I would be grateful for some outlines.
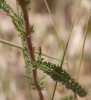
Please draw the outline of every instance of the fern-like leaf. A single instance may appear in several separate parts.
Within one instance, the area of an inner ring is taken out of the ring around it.
[[[86,96],[87,93],[84,88],[82,88],[81,84],[80,86],[78,82],[74,82],[76,81],[72,78],[71,77],[66,71],[61,68],[63,67],[60,67],[60,66],[49,62],[43,61],[43,58],[38,57],[37,61],[34,63],[37,67],[38,65],[38,68],[48,75],[50,75],[53,80],[58,82],[62,82],[66,87],[66,88],[71,89],[75,94],[76,92],[79,96],[83,97]]]

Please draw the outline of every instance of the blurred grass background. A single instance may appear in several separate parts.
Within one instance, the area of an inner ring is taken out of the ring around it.
[[[0,100],[28,100],[28,91],[26,82],[24,62],[22,51],[22,50],[6,45],[0,43]],[[35,31],[32,37],[32,42],[36,50],[41,46],[42,48],[43,53],[52,56],[56,58],[61,59],[63,54],[61,49],[60,48],[56,37],[55,32],[53,25],[52,20],[49,15],[44,2],[43,0],[31,0],[31,10],[29,13],[30,24],[34,25]],[[84,36],[83,38],[87,19],[91,4],[91,0],[82,0],[78,13],[77,12],[75,23],[69,45],[67,50],[67,54],[66,54],[70,68],[71,74],[73,78],[76,78],[77,74],[78,67],[80,55],[82,47]],[[78,0],[47,0],[49,6],[57,26],[60,39],[62,42],[64,49],[68,38],[70,27],[71,25]],[[88,32],[84,50],[84,54],[79,77],[79,83],[83,85],[87,90],[88,91],[88,95],[84,98],[82,98],[78,97],[79,100],[90,100],[91,96],[91,45],[91,27],[90,29],[91,23],[91,15],[90,18],[87,32]],[[0,38],[7,40],[13,43],[15,43],[21,45],[21,41],[17,31],[15,29],[10,18],[1,9],[0,12]],[[44,89],[43,94],[45,98],[45,100],[51,100],[51,98],[53,91],[55,83],[49,76],[46,76],[46,77],[44,81],[45,91]],[[68,90],[60,83],[59,82],[56,90],[55,99],[56,100],[60,100],[64,97],[72,94],[72,91]],[[16,0],[6,0],[14,10],[16,13],[17,11],[16,4]],[[36,90],[31,90],[31,100],[39,100]],[[53,63],[60,64],[60,62],[53,59],[52,59],[45,57],[45,60]],[[45,74],[40,71],[38,71],[38,76],[40,77],[44,75]],[[63,69],[67,69],[66,65],[64,63]]]

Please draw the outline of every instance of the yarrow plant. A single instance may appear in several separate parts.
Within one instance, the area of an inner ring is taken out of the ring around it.
[[[29,25],[29,21],[28,10],[30,10],[30,0],[17,0],[17,1],[20,6],[22,10],[22,12],[18,14],[13,11],[13,10],[8,4],[5,0],[1,0],[0,3],[0,9],[3,9],[4,13],[5,11],[7,15],[11,17],[13,23],[17,31],[19,31],[19,36],[20,36],[22,41],[23,51],[25,61],[26,69],[26,76],[28,80],[31,84],[34,89],[37,89],[40,100],[44,100],[43,95],[41,91],[42,89],[43,91],[43,85],[42,87],[44,77],[43,77],[40,79],[37,78],[37,69],[39,69],[51,77],[54,81],[59,82],[61,82],[64,86],[65,84],[66,88],[72,90],[74,94],[78,94],[81,97],[85,97],[87,95],[87,91],[74,79],[62,68],[63,63],[65,54],[67,49],[68,43],[67,43],[65,51],[63,57],[61,65],[56,65],[56,64],[44,61],[44,58],[41,57],[42,53],[42,50],[40,46],[39,51],[37,59],[35,59],[34,49],[31,38],[32,34],[34,31],[34,26],[30,24]],[[29,83],[28,85],[30,85]]]

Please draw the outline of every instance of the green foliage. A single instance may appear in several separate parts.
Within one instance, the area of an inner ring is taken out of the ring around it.
[[[37,80],[40,86],[41,90],[44,90],[43,81],[44,83],[45,76],[41,77],[41,78]],[[32,89],[36,89],[36,88],[32,80],[31,76],[25,75],[30,81],[29,83],[31,84],[32,88]]]
[[[72,78],[71,77],[66,71],[61,68],[63,67],[60,67],[60,66],[49,62],[43,61],[45,59],[41,58],[41,54],[40,56],[41,52],[41,50],[40,48],[39,52],[40,50],[39,55],[37,59],[37,61],[32,63],[33,64],[36,66],[38,66],[38,68],[48,75],[50,75],[53,80],[58,82],[62,82],[66,87],[66,88],[71,89],[75,94],[76,92],[79,96],[83,97],[86,96],[87,92],[86,93],[85,89],[82,88],[81,85],[80,86],[78,82],[74,82],[76,81]]]
[[[0,9],[3,9],[7,14],[8,12],[8,14],[12,19],[12,21],[15,26],[15,27],[17,30],[18,31],[24,35],[23,33],[25,32],[24,27],[24,23],[21,12],[20,14],[18,14],[14,13],[13,9],[9,6],[5,0],[1,0],[0,3]],[[33,33],[34,31],[34,29],[32,25],[30,28],[30,33]]]
[[[73,97],[71,96],[67,96],[61,99],[62,100],[73,100]]]
[[[34,82],[33,84],[31,73],[32,67],[30,59],[28,50],[26,42],[26,38],[24,33],[25,33],[24,27],[24,23],[22,15],[22,13],[18,14],[14,13],[13,9],[9,6],[5,0],[1,0],[0,3],[0,9],[3,9],[7,14],[8,12],[8,14],[12,19],[12,21],[14,25],[18,32],[19,31],[20,32],[19,36],[21,37],[22,43],[24,49],[23,50],[25,62],[27,71],[27,73],[26,77],[28,78],[31,85],[33,89],[35,89]],[[44,89],[43,84],[44,77],[40,78],[42,79],[38,79],[39,85],[40,85],[42,90]],[[30,28],[30,33],[33,33],[34,31],[34,27],[32,24]],[[28,1],[26,0],[27,2],[25,2],[29,5],[28,3],[30,2],[28,2],[29,0]]]
[[[12,19],[13,24],[14,24],[16,29],[18,30],[16,31],[23,32],[24,32],[24,23],[22,17],[23,16],[19,16],[15,13],[14,13],[13,9],[9,6],[5,0],[1,0],[0,3],[0,8],[3,9],[7,14],[8,12],[8,14]]]
[[[70,89],[75,93],[82,97],[86,96],[87,92],[80,86],[78,82],[74,82],[76,81],[72,78],[71,77],[69,74],[58,65],[48,62],[44,61],[44,58],[41,58],[41,55],[42,51],[40,47],[39,52],[39,56],[38,56],[36,61],[35,62],[31,62],[30,59],[28,49],[26,43],[26,38],[24,34],[25,33],[24,26],[24,22],[22,17],[23,17],[21,13],[19,14],[14,13],[13,9],[9,6],[5,0],[1,0],[0,3],[0,9],[3,9],[6,13],[10,14],[9,15],[12,19],[13,25],[14,23],[15,27],[20,33],[19,35],[21,36],[23,48],[24,48],[23,50],[26,66],[26,70],[27,68],[28,72],[26,76],[30,81],[30,84],[34,87],[32,88],[36,88],[34,86],[34,84],[31,77],[31,73],[32,67],[31,67],[32,65],[36,66],[45,73],[50,76],[51,76],[51,77],[54,81],[61,82],[65,85],[67,89]],[[38,81],[40,85],[41,86],[42,86],[44,78],[43,76],[42,78],[38,80]],[[34,28],[32,25],[30,28],[30,33],[33,33],[34,32]],[[28,4],[29,0],[26,0],[26,5]],[[62,100],[72,100],[70,99],[66,99],[68,98],[64,99]],[[43,90],[43,87],[41,87],[42,88]]]
[[[8,14],[12,19],[12,21],[15,26],[16,29],[18,29],[16,30],[20,32],[19,36],[21,36],[22,42],[22,44],[24,48],[24,56],[26,60],[26,66],[30,66],[31,65],[29,59],[29,55],[28,50],[26,46],[25,37],[24,33],[25,33],[24,27],[24,23],[21,12],[20,14],[18,14],[14,13],[13,9],[9,6],[5,0],[1,0],[0,3],[0,9],[3,9],[7,14],[8,12]],[[33,24],[30,28],[30,33],[33,33],[34,32],[34,28]]]
[[[23,18],[21,13],[19,14],[14,13],[13,9],[9,6],[5,0],[1,0],[0,3],[0,9],[3,9],[7,14],[8,12],[8,14],[11,18],[14,25],[17,30],[17,32],[18,30],[20,34],[18,35],[20,36],[22,41],[22,45],[24,49],[23,50],[24,58],[25,60],[26,68],[28,71],[27,75],[28,73],[28,76],[32,77],[31,76],[31,66],[30,68],[31,64],[29,54],[26,43],[26,38],[24,33],[25,33],[24,27],[24,23]],[[30,28],[30,33],[33,33],[34,32],[34,28],[33,24]],[[31,79],[32,79],[32,78],[31,77]]]

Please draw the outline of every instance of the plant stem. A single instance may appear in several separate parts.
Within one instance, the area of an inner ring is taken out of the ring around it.
[[[82,0],[79,1],[79,0],[78,1],[78,5],[77,5],[74,15],[73,21],[71,25],[70,32],[66,45],[65,49],[62,51],[64,51],[62,59],[60,66],[62,67],[64,60],[67,50],[68,46],[72,33],[75,20],[77,12],[78,12],[78,8],[79,8]],[[52,95],[52,100],[54,99],[54,97],[57,85],[58,82],[57,81],[54,88],[53,97]],[[68,64],[68,63],[67,62],[67,64]],[[68,66],[68,68],[69,68],[69,67]],[[69,69],[69,71],[70,71],[70,70]],[[70,73],[69,72],[69,74],[70,74]]]
[[[87,21],[85,31],[84,39],[82,49],[80,57],[80,61],[78,66],[78,70],[76,79],[78,82],[78,79],[81,67],[82,60],[83,58],[84,48],[86,40],[87,33],[88,25],[89,20],[91,12],[91,6],[90,9]]]
[[[35,61],[35,58],[33,49],[31,39],[30,33],[31,35],[30,31],[30,27],[29,23],[28,12],[26,8],[25,1],[23,0],[19,0],[19,3],[21,7],[23,14],[24,21],[25,25],[25,31],[26,41],[29,52],[29,54],[31,61]],[[33,77],[33,80],[39,95],[40,99],[41,100],[43,100],[43,96],[41,90],[41,89],[37,81],[37,69],[34,65],[33,67],[32,73]]]
[[[46,0],[44,0],[46,7],[50,16],[52,20],[55,31],[56,37],[58,41],[59,45],[62,50],[63,54],[64,53],[64,49],[62,43],[62,42],[59,37],[58,32],[58,30],[55,22],[50,10]],[[69,74],[71,75],[71,74],[68,62],[66,57],[65,56],[66,61],[66,65],[68,69]]]
[[[6,40],[0,39],[0,42],[4,44],[12,46],[20,49],[24,50],[23,46],[18,45],[14,43],[12,43]],[[62,60],[48,55],[42,53],[41,55],[47,57],[58,61],[62,61]],[[38,54],[39,52],[38,51],[34,51],[34,53]],[[68,61],[64,61],[65,65],[67,62]]]
[[[0,42],[6,44],[10,45],[11,46],[16,47],[20,49],[25,49],[23,47],[13,43],[7,41],[2,39],[0,39]]]

